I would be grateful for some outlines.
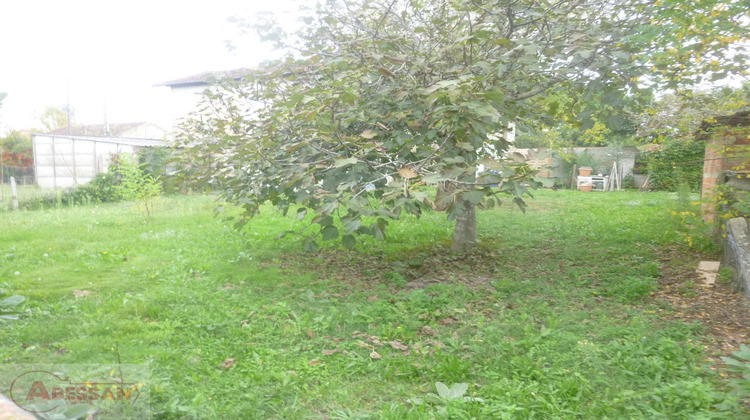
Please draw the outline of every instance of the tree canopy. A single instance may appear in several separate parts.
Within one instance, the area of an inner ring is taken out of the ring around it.
[[[42,128],[46,133],[68,125],[68,112],[63,107],[47,106],[41,114],[40,117],[40,121]]]
[[[744,70],[745,52],[731,47],[745,36],[743,25],[748,6],[742,2],[710,0],[685,1],[617,0],[548,0],[460,1],[450,0],[328,1],[307,13],[303,29],[290,38],[273,25],[258,28],[264,38],[295,52],[283,60],[251,73],[242,81],[227,80],[206,95],[204,114],[184,130],[185,162],[203,179],[211,182],[227,201],[245,209],[242,224],[268,201],[285,211],[295,207],[299,218],[313,212],[307,247],[315,250],[318,240],[342,239],[344,246],[354,246],[358,233],[384,238],[388,220],[406,213],[418,215],[433,204],[424,187],[441,184],[449,192],[440,198],[448,208],[448,217],[456,220],[453,250],[466,250],[477,244],[475,206],[499,205],[504,195],[523,208],[530,168],[505,162],[500,157],[510,144],[504,133],[512,122],[562,116],[565,104],[539,100],[561,93],[576,100],[575,117],[582,127],[595,127],[595,119],[616,116],[630,97],[649,88],[681,86]],[[489,172],[477,174],[477,164],[483,163]]]

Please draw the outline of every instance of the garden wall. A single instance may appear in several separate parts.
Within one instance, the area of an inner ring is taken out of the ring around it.
[[[732,269],[734,282],[750,297],[750,224],[747,218],[738,217],[729,220],[726,224],[726,236],[724,239],[724,253],[723,264]]]
[[[543,168],[549,171],[547,178],[556,178],[564,182],[569,182],[572,175],[572,163],[568,163],[560,154],[572,154],[576,156],[581,156],[585,154],[591,155],[594,161],[594,171],[609,175],[614,161],[618,163],[618,167],[623,177],[631,174],[635,165],[635,159],[637,151],[637,147],[626,146],[624,147],[580,147],[558,151],[548,148],[519,149],[513,148],[508,151],[509,156],[517,161],[526,162],[533,166],[536,161],[543,162],[536,167]]]

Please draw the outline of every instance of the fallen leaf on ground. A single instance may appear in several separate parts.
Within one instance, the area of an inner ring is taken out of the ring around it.
[[[422,335],[429,335],[434,337],[438,336],[438,331],[431,327],[427,326],[420,327],[420,331]]]
[[[373,350],[370,354],[370,357],[375,360],[379,360],[383,358],[382,357],[380,354]]]
[[[426,338],[425,343],[436,347],[441,348],[445,347],[445,344],[437,340],[431,339],[427,339]]]
[[[329,356],[340,352],[341,350],[338,348],[336,348],[332,350],[328,350],[326,349],[322,350],[322,354],[325,356]]]
[[[308,362],[309,367],[310,366],[314,366],[320,363],[320,360],[318,359],[313,359]]]
[[[89,290],[73,290],[72,293],[75,297],[85,297],[90,295],[93,293]]]
[[[370,346],[365,343],[361,340],[357,340],[356,345],[363,348],[370,348]]]
[[[394,340],[387,343],[393,348],[402,351],[406,351],[408,350],[408,346],[404,345],[400,340]]]
[[[233,358],[227,358],[220,364],[220,368],[223,369],[228,369],[232,367],[235,363],[235,359]]]
[[[383,344],[379,339],[378,337],[374,336],[368,336],[367,340],[366,341],[374,345],[378,346],[382,346]]]

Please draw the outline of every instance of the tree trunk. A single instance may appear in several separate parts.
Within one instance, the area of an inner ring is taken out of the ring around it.
[[[461,205],[464,209],[463,213],[457,216],[454,228],[454,235],[451,249],[456,252],[463,252],[474,248],[477,244],[477,233],[476,210],[476,206],[456,195],[456,204]]]

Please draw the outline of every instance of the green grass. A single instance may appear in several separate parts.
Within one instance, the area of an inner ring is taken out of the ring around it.
[[[18,203],[22,203],[40,198],[49,195],[55,196],[54,190],[48,190],[42,189],[35,185],[17,185]],[[14,209],[13,208],[13,204],[10,183],[0,183],[0,212]]]
[[[481,243],[478,252],[456,256],[447,254],[452,228],[441,213],[390,223],[387,242],[364,237],[353,253],[326,242],[317,256],[303,255],[301,241],[292,236],[276,241],[279,232],[305,224],[268,209],[240,234],[227,222],[213,217],[214,201],[208,197],[170,197],[158,202],[153,223],[145,224],[138,214],[118,204],[2,214],[0,221],[0,286],[6,293],[26,295],[27,316],[0,329],[0,363],[114,363],[119,356],[124,364],[150,363],[150,400],[156,418],[519,418],[736,418],[746,415],[722,390],[723,382],[708,366],[699,325],[660,320],[656,310],[665,306],[649,297],[661,272],[655,253],[662,247],[686,246],[685,237],[690,235],[692,246],[714,251],[701,225],[681,226],[667,209],[679,210],[674,194],[593,193],[541,191],[525,215],[511,206],[478,213]],[[484,402],[440,399],[417,405],[413,399],[436,393],[435,382],[470,384],[466,395],[481,398]],[[402,288],[412,279],[437,273],[454,281],[415,290]],[[490,278],[490,289],[464,287],[463,279]],[[395,339],[409,347],[408,355],[386,343]],[[91,290],[91,296],[76,299],[72,290]],[[235,361],[227,370],[219,367],[228,357]],[[373,349],[383,358],[371,358]]]

